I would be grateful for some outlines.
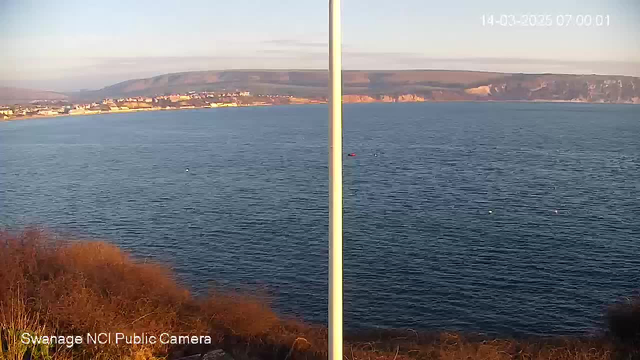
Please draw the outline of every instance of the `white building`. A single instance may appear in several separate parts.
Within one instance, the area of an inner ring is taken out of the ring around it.
[[[36,114],[41,115],[50,116],[55,115],[57,115],[60,114],[56,111],[51,110],[47,109],[43,110],[41,110]]]

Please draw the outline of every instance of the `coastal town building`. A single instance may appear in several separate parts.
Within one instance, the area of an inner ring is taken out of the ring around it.
[[[46,109],[42,109],[44,110],[40,110],[36,113],[39,115],[48,116],[59,115],[59,112],[57,111]]]
[[[223,92],[205,91],[200,92],[192,91],[181,94],[161,94],[153,96],[138,96],[115,98],[106,98],[96,102],[71,103],[67,101],[33,101],[27,104],[23,104],[0,107],[0,115],[4,121],[21,118],[69,115],[84,115],[123,112],[169,110],[207,108],[253,106],[265,106],[283,104],[298,104],[323,102],[323,100],[313,100],[293,97],[289,95],[263,94],[252,95],[249,91],[243,91],[235,89],[232,93],[227,90]]]

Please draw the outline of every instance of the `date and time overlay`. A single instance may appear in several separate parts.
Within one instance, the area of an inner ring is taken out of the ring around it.
[[[559,14],[557,15],[547,14],[484,14],[481,17],[481,24],[485,27],[607,27],[611,26],[612,22],[611,16],[607,14]]]

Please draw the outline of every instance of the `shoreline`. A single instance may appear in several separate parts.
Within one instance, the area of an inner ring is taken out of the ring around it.
[[[179,108],[162,108],[158,109],[146,108],[111,111],[83,114],[36,115],[13,117],[5,119],[0,119],[0,122],[8,122],[24,120],[43,119],[66,117],[76,117],[100,115],[142,112],[170,111],[195,110],[229,108],[266,107],[270,107],[310,105],[326,105],[326,101],[319,102],[283,104],[255,104],[231,106],[207,107]],[[359,102],[355,101],[343,102],[343,105],[360,104],[395,104],[400,103],[404,104],[411,103],[537,103],[583,104],[604,105],[640,105],[640,103],[615,103],[593,102],[566,100],[426,100],[424,101],[367,101]]]
[[[133,109],[114,111],[103,111],[93,113],[75,114],[40,115],[35,115],[15,117],[6,119],[0,119],[0,122],[7,122],[23,120],[42,119],[65,117],[77,117],[101,115],[130,113],[141,112],[177,111],[184,110],[200,110],[207,109],[230,108],[260,107],[264,107],[290,105],[310,105],[325,104],[323,103],[311,103],[307,104],[288,104],[276,105],[270,104],[266,105],[262,104],[250,105],[226,106],[212,107],[202,107],[180,108],[168,108],[170,109],[162,108],[155,109],[149,108]]]

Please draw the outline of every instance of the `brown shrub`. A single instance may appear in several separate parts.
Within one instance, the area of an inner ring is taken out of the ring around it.
[[[0,359],[20,359],[24,349],[15,347],[16,339],[6,335],[10,329],[50,335],[83,335],[90,333],[110,332],[159,334],[164,332],[175,334],[211,335],[213,343],[208,346],[123,345],[90,346],[86,344],[74,347],[71,351],[59,346],[50,349],[55,358],[63,359],[67,356],[83,359],[150,359],[168,354],[169,358],[201,352],[213,348],[222,348],[238,359],[284,360],[327,359],[327,329],[279,317],[263,298],[247,294],[213,291],[205,298],[195,298],[174,279],[173,274],[163,266],[136,261],[113,245],[96,241],[62,241],[52,234],[36,229],[28,229],[21,233],[0,232],[0,337],[3,341]],[[544,359],[589,360],[633,357],[633,351],[616,348],[606,339],[567,338],[520,340],[466,337],[456,334],[430,334],[396,330],[352,334],[346,338],[344,355],[347,360],[372,359],[400,360],[405,359]],[[13,352],[10,357],[6,351],[10,346]]]
[[[262,298],[252,295],[214,291],[206,298],[196,298],[176,282],[172,273],[164,266],[136,261],[113,245],[97,241],[62,241],[53,234],[36,229],[28,229],[21,233],[0,232],[0,313],[8,319],[12,318],[8,304],[18,301],[25,304],[29,312],[39,315],[38,325],[48,329],[47,335],[82,335],[97,333],[152,334],[157,336],[164,332],[176,335],[211,335],[213,342],[212,347],[224,347],[227,351],[236,353],[240,347],[246,353],[266,353],[277,358],[282,353],[288,354],[292,348],[308,350],[307,342],[295,339],[306,331],[321,335],[320,346],[325,342],[323,333],[301,323],[280,319]],[[175,346],[170,349],[164,345],[130,346],[112,345],[81,346],[74,349],[76,355],[86,358],[147,358],[152,355],[162,355],[174,350],[197,351],[184,346]]]
[[[0,301],[3,305],[12,301],[25,301],[30,310],[39,313],[42,324],[53,330],[51,334],[62,335],[84,335],[88,333],[117,332],[128,334],[136,332],[159,333],[176,329],[177,318],[183,303],[190,301],[189,293],[177,285],[167,270],[157,265],[136,263],[114,246],[101,242],[61,242],[51,235],[38,230],[30,230],[14,236],[4,231],[0,236]],[[131,350],[121,346],[106,346],[83,349],[93,356],[98,356],[104,353],[110,356],[131,355]],[[152,351],[163,351],[160,346]]]
[[[444,360],[473,359],[481,359],[494,360],[511,359],[532,360],[536,359],[561,360],[599,360],[612,359],[615,352],[612,344],[605,339],[595,338],[560,338],[506,339],[497,339],[484,336],[465,336],[453,333],[420,333],[413,330],[393,330],[385,331],[361,333],[349,338],[349,348],[345,353],[350,360],[359,359],[369,359],[373,353],[377,359],[399,359],[403,358]]]

